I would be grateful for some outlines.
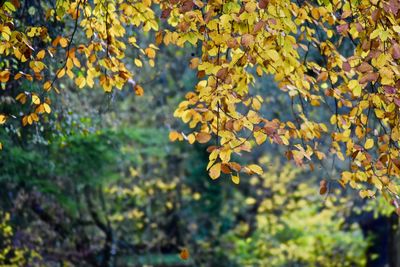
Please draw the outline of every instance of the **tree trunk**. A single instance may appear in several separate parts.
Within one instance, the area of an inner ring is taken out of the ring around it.
[[[400,267],[400,224],[399,217],[397,214],[393,214],[390,218],[391,225],[389,241],[389,266],[392,267]]]

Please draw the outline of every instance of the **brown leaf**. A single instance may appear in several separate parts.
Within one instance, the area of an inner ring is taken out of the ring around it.
[[[361,65],[357,67],[357,70],[363,73],[368,72],[369,72],[373,71],[373,67],[369,64],[366,62],[364,62],[360,64]]]
[[[360,84],[364,84],[368,82],[372,82],[377,80],[379,76],[379,74],[377,73],[368,73],[364,75],[359,81]]]
[[[190,26],[190,24],[184,21],[183,21],[179,23],[178,26],[179,30],[182,32],[186,32]]]
[[[197,73],[197,78],[201,79],[202,78],[205,76],[205,71],[203,70],[199,71]]]
[[[394,102],[399,108],[400,106],[400,99],[396,98],[394,98]]]
[[[235,162],[229,162],[228,164],[230,168],[236,171],[237,172],[239,172],[241,169],[241,165]]]
[[[250,34],[245,34],[242,36],[241,43],[244,47],[248,47],[253,45],[254,43],[254,36]]]
[[[232,171],[231,170],[227,164],[222,164],[221,167],[221,171],[225,174],[231,174]]]
[[[320,189],[319,191],[320,195],[324,195],[327,191],[327,186],[328,184],[326,180],[321,180],[320,183]]]
[[[396,89],[395,87],[386,85],[382,88],[384,88],[386,94],[395,94],[397,90]]]
[[[360,23],[356,23],[356,28],[358,32],[362,32],[363,31],[363,27]]]
[[[161,12],[161,17],[162,19],[166,19],[169,18],[170,14],[172,10],[169,8],[165,9]]]
[[[343,35],[347,35],[347,33],[349,26],[348,24],[343,24],[336,27],[336,28],[339,33]]]
[[[266,9],[268,5],[269,1],[270,0],[260,0],[259,3],[259,8],[262,9]]]
[[[253,30],[253,33],[257,33],[259,31],[265,26],[265,22],[264,21],[260,21],[256,23]]]
[[[228,73],[228,68],[221,68],[217,73],[216,75],[219,79],[224,80]]]
[[[365,40],[362,42],[362,46],[361,46],[363,50],[364,51],[368,51],[370,48],[371,44],[369,40]]]
[[[233,129],[233,124],[234,120],[231,119],[229,120],[225,123],[225,129],[229,131],[232,131]]]
[[[217,149],[217,146],[210,146],[207,148],[207,152],[210,153],[216,149]]]
[[[347,62],[343,62],[342,67],[343,70],[347,72],[349,72],[351,69],[351,67],[349,63]]]
[[[179,10],[181,13],[185,13],[192,10],[194,6],[194,2],[191,0],[185,0],[180,8],[180,10]]]
[[[239,45],[238,41],[234,38],[230,38],[227,42],[227,46],[230,48],[235,49],[239,47]]]
[[[376,10],[372,11],[371,17],[374,22],[376,22],[379,18],[381,14],[381,10],[379,9],[374,9]]]
[[[398,43],[395,43],[392,47],[392,55],[394,59],[399,59],[400,57],[400,47]]]

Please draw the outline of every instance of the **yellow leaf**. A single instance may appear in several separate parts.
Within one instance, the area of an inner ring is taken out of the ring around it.
[[[39,96],[35,94],[32,94],[32,103],[37,104],[35,105],[39,105],[41,102]]]
[[[371,180],[372,184],[376,185],[375,186],[378,190],[382,190],[383,186],[382,182],[378,177],[374,176],[373,176]]]
[[[49,91],[51,88],[51,82],[50,81],[46,81],[43,86],[43,88],[45,91]]]
[[[250,164],[252,165],[248,165],[247,168],[251,171],[249,172],[255,173],[260,175],[263,174],[263,171],[261,167],[255,164]]]
[[[262,76],[263,72],[262,68],[259,66],[257,66],[256,71],[257,74],[260,78]]]
[[[31,115],[30,115],[33,121],[39,121],[39,118],[37,114],[35,113],[31,113]]]
[[[10,76],[10,71],[8,70],[3,70],[5,71],[1,71],[0,74],[0,82],[7,82],[9,80]]]
[[[65,74],[65,68],[61,69],[57,72],[57,78],[62,78]]]
[[[38,52],[37,57],[36,55],[37,60],[42,60],[44,58],[45,54],[45,50],[42,50]]]
[[[64,48],[68,46],[68,40],[65,38],[61,38],[59,41],[59,42],[62,48],[63,47]]]
[[[75,80],[75,84],[80,88],[83,88],[86,84],[86,79],[84,77],[80,76],[81,77],[77,77]]]
[[[269,57],[274,61],[279,61],[280,57],[279,59],[279,55],[277,51],[273,50],[267,50],[266,52]]]
[[[192,58],[190,61],[190,65],[189,65],[191,69],[193,69],[197,68],[197,65],[198,67],[200,61],[199,58],[195,57],[196,58]]]
[[[6,121],[6,116],[4,114],[0,114],[0,124],[4,124]]]
[[[135,59],[134,62],[137,67],[142,67],[143,65],[142,61],[138,59]]]
[[[240,183],[240,180],[239,175],[233,175],[232,173],[231,178],[233,183],[238,184]]]
[[[169,137],[170,141],[174,142],[175,141],[181,138],[182,135],[176,131],[172,131],[169,133]]]
[[[245,199],[245,203],[248,205],[254,205],[257,201],[255,198],[249,197]]]
[[[361,190],[359,193],[359,194],[361,198],[370,197],[374,197],[375,195],[375,193],[373,191],[369,190]]]
[[[156,53],[154,49],[150,48],[146,48],[145,51],[145,53],[149,58],[154,59],[156,55]]]
[[[367,149],[371,149],[374,145],[374,140],[372,139],[367,139],[364,145],[364,148]]]
[[[354,96],[360,96],[361,94],[361,87],[358,81],[356,80],[351,80],[348,85],[349,89],[353,91]]]
[[[254,131],[254,137],[256,141],[257,144],[260,145],[266,141],[267,137],[268,136],[264,133],[260,131],[256,131],[255,133]]]
[[[6,0],[5,4],[3,0],[4,5],[3,3],[2,9],[3,8],[9,11],[15,12],[16,10],[16,8],[11,2],[7,1]]]
[[[194,134],[189,134],[187,137],[187,139],[189,143],[189,144],[193,144],[195,142],[195,138]]]
[[[16,100],[20,102],[21,104],[25,104],[27,99],[26,95],[25,93],[21,93],[17,95]]]
[[[230,161],[232,150],[230,149],[224,149],[220,151],[219,156],[222,162],[224,163],[228,163]]]
[[[27,117],[27,121],[30,126],[33,122],[33,120],[31,116],[31,115],[28,115]]]
[[[314,8],[311,10],[311,14],[314,19],[317,20],[320,18],[320,14],[318,8]]]
[[[220,177],[221,171],[221,163],[217,163],[211,167],[209,171],[209,176],[214,180]]]
[[[23,116],[22,121],[23,126],[26,126],[27,122],[27,116]]]
[[[371,33],[369,37],[371,38],[369,39],[373,39],[379,36],[382,31],[380,28],[375,29],[372,33]]]
[[[49,114],[50,112],[51,114],[51,108],[47,103],[43,103],[43,105],[45,112]]]

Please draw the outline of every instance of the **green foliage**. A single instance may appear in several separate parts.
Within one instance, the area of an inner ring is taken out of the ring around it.
[[[251,207],[255,207],[257,212],[255,222],[242,221],[234,229],[224,236],[224,244],[231,247],[232,253],[228,254],[230,258],[238,262],[240,266],[366,266],[366,251],[368,244],[364,238],[360,228],[357,224],[347,224],[345,218],[348,211],[345,198],[339,198],[331,196],[324,200],[316,194],[318,188],[310,186],[302,179],[300,171],[289,164],[281,165],[278,160],[266,157],[261,159],[261,165],[268,166],[268,171],[260,178],[255,176],[250,179],[251,187],[255,193],[253,197],[243,200]]]
[[[37,260],[41,258],[40,254],[24,245],[17,245],[13,244],[13,239],[14,234],[13,230],[10,224],[10,214],[0,212],[0,266],[7,266],[12,267],[23,266],[27,266],[33,264]]]

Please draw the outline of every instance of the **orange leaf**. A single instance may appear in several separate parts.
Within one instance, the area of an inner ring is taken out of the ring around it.
[[[201,132],[196,135],[196,140],[200,143],[206,143],[211,139],[211,135],[207,133]]]
[[[179,255],[182,260],[186,260],[189,259],[190,254],[189,253],[188,249],[184,248],[184,250],[183,248]]]
[[[169,133],[169,137],[170,141],[172,141],[173,142],[182,138],[182,135],[176,131],[172,131]]]
[[[327,191],[327,181],[325,180],[321,180],[320,183],[320,189],[319,191],[320,195],[324,195]]]
[[[136,95],[141,96],[143,96],[144,92],[143,86],[142,88],[140,85],[135,85],[134,90]]]

